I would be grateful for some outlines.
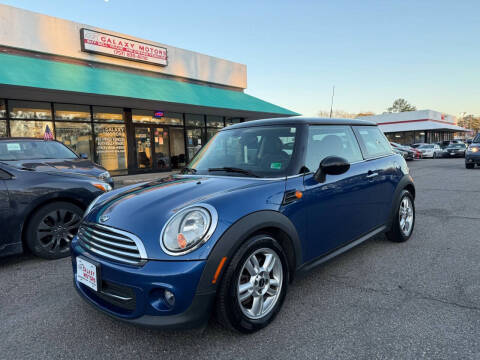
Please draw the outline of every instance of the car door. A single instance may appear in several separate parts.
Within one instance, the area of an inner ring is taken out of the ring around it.
[[[10,211],[10,204],[8,191],[4,180],[11,178],[9,174],[0,168],[0,234],[3,234],[0,237],[0,255],[5,251],[7,247],[13,240],[10,233],[10,228],[8,218]]]
[[[354,126],[353,128],[363,154],[365,160],[364,164],[373,198],[373,205],[378,215],[376,226],[384,225],[388,221],[392,204],[394,194],[401,172],[399,172],[400,164],[393,155],[392,149],[387,139],[381,130],[376,126]]]
[[[359,237],[378,225],[379,215],[376,205],[375,190],[375,182],[371,180],[367,166],[365,166],[359,145],[350,126],[309,125],[305,165],[311,171],[304,176],[304,190],[303,203],[306,208],[308,248],[306,261],[327,253]],[[346,159],[351,165],[348,171],[339,175],[327,175],[325,181],[320,183],[315,180],[314,174],[322,160],[328,156],[339,156]]]

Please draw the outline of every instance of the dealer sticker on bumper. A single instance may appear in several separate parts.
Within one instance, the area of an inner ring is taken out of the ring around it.
[[[97,267],[93,264],[78,256],[76,260],[77,266],[77,281],[87,286],[95,291],[98,291]]]

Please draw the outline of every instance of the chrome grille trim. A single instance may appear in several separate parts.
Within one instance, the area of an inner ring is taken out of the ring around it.
[[[93,253],[112,260],[134,265],[140,265],[146,261],[147,255],[142,242],[138,237],[128,232],[111,227],[103,225],[91,223],[82,223],[77,234],[79,243],[83,247],[87,250]]]

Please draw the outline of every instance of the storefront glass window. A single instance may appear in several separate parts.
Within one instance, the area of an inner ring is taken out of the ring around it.
[[[51,109],[50,103],[46,102],[19,101],[11,100],[8,102],[9,106],[10,117],[18,119],[40,119],[38,120],[50,119],[52,118]]]
[[[94,121],[105,122],[122,122],[124,121],[123,116],[123,109],[119,108],[105,107],[94,106],[93,109],[93,117]]]
[[[39,121],[29,120],[25,121],[19,120],[10,120],[10,132],[12,137],[27,137],[42,138],[44,137],[48,127],[49,131],[54,135],[53,126],[53,121]]]
[[[90,121],[91,116],[90,115],[90,107],[85,105],[58,104],[54,104],[55,120],[81,121]]]
[[[87,154],[89,159],[93,160],[93,142],[91,124],[87,123],[65,122],[56,122],[55,126],[56,132],[56,140],[60,141],[78,154]]]
[[[165,113],[165,123],[167,124],[174,125],[178,125],[183,126],[183,117],[182,113],[166,112]]]
[[[204,121],[204,117],[203,115],[193,114],[186,114],[186,118],[185,116],[186,122],[186,126],[203,127],[205,126]]]
[[[207,127],[223,128],[224,126],[223,117],[221,116],[213,116],[207,115]]]
[[[415,143],[422,143],[426,142],[425,139],[425,132],[421,131],[416,131],[415,134]]]
[[[0,137],[6,137],[7,135],[7,130],[6,121],[4,120],[2,121],[0,121]]]
[[[171,127],[170,130],[170,143],[171,165],[174,168],[179,168],[185,166],[186,162],[185,152],[185,148],[184,135],[183,128]]]
[[[0,100],[0,118],[5,118],[6,116],[6,111],[5,102],[4,100]]]
[[[132,112],[132,121],[135,123],[152,123],[157,124],[164,123],[164,116],[158,117],[159,116],[158,112],[153,111],[149,110],[139,110],[133,109]]]
[[[216,129],[208,128],[207,131],[207,141],[211,139],[219,130],[220,129]]]
[[[132,112],[132,121],[135,123],[146,123],[159,124],[178,125],[183,126],[183,117],[181,113],[163,112],[157,111],[159,112],[148,110],[141,110],[133,109]]]
[[[127,170],[127,148],[125,126],[118,124],[95,124],[94,129],[96,136],[96,158],[98,162],[108,170],[115,171],[122,174],[122,170]]]
[[[203,129],[199,128],[197,129],[187,129],[186,132],[187,148],[189,159],[192,159],[195,154],[200,150],[203,145]]]
[[[226,126],[239,123],[241,122],[241,118],[226,118]]]

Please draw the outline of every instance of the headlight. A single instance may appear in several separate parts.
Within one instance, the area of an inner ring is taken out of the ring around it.
[[[211,206],[207,204],[199,204],[184,208],[170,218],[164,227],[161,234],[160,241],[163,250],[168,254],[174,256],[183,255],[192,251],[199,247],[209,239],[213,233],[216,227],[218,219],[216,210]]]
[[[107,183],[92,183],[93,186],[105,192],[111,191],[112,189],[112,187]]]
[[[474,147],[470,146],[468,149],[469,152],[478,152],[479,150],[479,148],[478,147]]]
[[[110,178],[110,173],[107,171],[104,172],[99,175],[98,176],[99,179],[101,180],[105,180],[109,178]]]

